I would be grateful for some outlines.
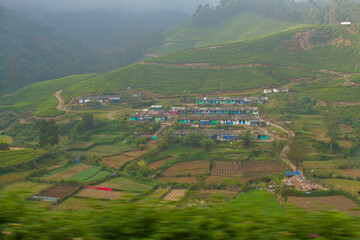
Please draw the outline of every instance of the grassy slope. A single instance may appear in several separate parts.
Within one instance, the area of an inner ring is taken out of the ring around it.
[[[183,24],[169,30],[164,33],[166,41],[173,43],[165,46],[155,47],[149,50],[149,52],[163,54],[167,54],[176,51],[198,47],[201,47],[214,45],[237,42],[254,39],[274,33],[283,31],[297,25],[287,22],[279,21],[269,18],[264,17],[251,13],[243,13],[236,15],[212,25],[202,26],[197,26],[189,22]]]
[[[93,74],[83,74],[81,75],[74,75],[58,79],[42,82],[36,83],[25,87],[20,90],[14,94],[4,97],[0,97],[0,104],[4,104],[0,108],[1,109],[10,109],[17,112],[24,112],[33,109],[35,115],[40,116],[56,116],[62,113],[62,111],[58,111],[55,107],[58,105],[58,101],[54,95],[56,91],[64,89],[77,83],[89,79]]]
[[[53,93],[57,90],[64,89],[63,94],[66,101],[74,97],[91,92],[122,90],[126,87],[133,87],[139,89],[146,89],[169,94],[181,94],[185,91],[192,92],[241,91],[248,89],[282,85],[299,78],[317,78],[330,76],[319,71],[323,69],[330,71],[353,73],[360,71],[359,65],[360,59],[359,55],[360,43],[359,33],[357,24],[356,27],[351,29],[339,26],[312,26],[280,33],[248,42],[231,44],[215,49],[199,49],[174,53],[148,61],[158,65],[147,65],[138,63],[107,73],[90,78],[91,75],[83,75],[67,77],[67,82],[60,79],[32,85],[19,91],[16,95],[3,99],[14,104],[10,108],[19,111],[25,111],[35,107],[35,114],[42,116],[53,111],[54,115],[59,113],[54,107],[57,103]],[[323,84],[322,82],[301,86],[296,91],[305,90],[317,97],[324,99],[331,94],[331,101],[356,101],[359,92],[358,88],[341,87],[342,79]],[[194,68],[187,66],[171,66],[167,64],[184,64],[187,63],[207,63],[218,66],[211,68]],[[319,91],[309,90],[309,86],[313,88],[329,87],[328,89]],[[222,68],[221,66],[237,65],[244,64],[233,68]],[[66,82],[66,84],[59,86],[60,82]]]

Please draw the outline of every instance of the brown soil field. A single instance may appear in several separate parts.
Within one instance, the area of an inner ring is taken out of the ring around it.
[[[239,163],[235,161],[225,161],[227,162],[221,161],[214,161],[212,162],[211,175],[214,176],[223,176],[227,177],[232,176],[241,176],[241,171]]]
[[[121,192],[113,191],[106,191],[91,189],[83,189],[76,195],[80,197],[93,198],[107,199],[111,200],[118,199],[130,198],[134,195]]]
[[[325,208],[330,207],[335,210],[351,214],[352,215],[360,215],[360,211],[354,211],[353,209],[357,208],[358,206],[351,200],[342,196],[338,196],[316,197],[296,197],[290,196],[288,199],[287,204],[292,204],[298,207],[303,208],[307,211],[313,211],[320,210]]]
[[[278,172],[286,170],[286,169],[280,162],[272,161],[243,161],[241,164],[241,166],[243,170],[244,174],[246,172]]]
[[[150,164],[149,165],[149,169],[154,170],[158,169],[161,165],[174,158],[168,158],[166,159],[154,162]]]
[[[187,190],[185,189],[178,189],[176,190],[172,190],[163,197],[163,200],[168,201],[180,201],[186,194]]]
[[[189,174],[193,175],[205,173],[208,173],[210,162],[209,160],[197,160],[195,161],[183,162],[175,164],[169,168],[165,170],[164,175],[166,177],[173,177],[179,175],[185,175]]]
[[[135,151],[133,152],[127,152],[119,155],[107,157],[103,158],[102,161],[103,164],[112,168],[119,168],[126,164],[127,162],[131,161],[144,154],[146,152],[144,151]]]
[[[360,177],[360,170],[356,169],[346,169],[342,170],[346,176],[352,177],[353,179],[357,179],[357,177]]]
[[[170,181],[170,182],[185,183],[194,183],[192,182],[196,183],[197,181],[196,177],[161,177],[157,179],[156,180],[165,184]]]
[[[73,192],[77,189],[78,189],[78,186],[55,186],[45,191],[40,194],[39,195],[39,196],[52,197],[56,197],[61,199],[65,197]]]
[[[65,179],[70,177],[87,169],[93,167],[89,165],[85,165],[81,164],[71,168],[65,169],[65,170],[55,174],[48,177],[44,178],[44,180],[54,180],[56,181]]]

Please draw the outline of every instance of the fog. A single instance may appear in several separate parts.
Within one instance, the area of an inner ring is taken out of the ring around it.
[[[217,5],[220,0],[0,0],[0,5],[19,11],[29,12],[41,10],[44,11],[58,12],[84,10],[92,10],[105,9],[103,10],[119,9],[133,11],[143,11],[166,10],[179,11],[189,13],[193,13],[198,5],[208,3],[212,5]]]

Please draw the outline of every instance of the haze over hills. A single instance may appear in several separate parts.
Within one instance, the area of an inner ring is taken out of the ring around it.
[[[138,89],[149,90],[160,93],[181,95],[190,93],[226,91],[243,91],[247,89],[252,89],[285,85],[291,83],[305,83],[299,90],[308,88],[325,87],[326,92],[318,91],[312,93],[324,99],[331,97],[333,101],[352,101],[359,96],[358,87],[340,87],[345,80],[343,75],[356,75],[360,71],[359,67],[360,59],[358,54],[360,46],[359,37],[359,25],[349,26],[332,25],[328,26],[312,26],[290,30],[259,39],[241,43],[228,44],[217,48],[197,49],[179,52],[135,64],[110,72],[98,75],[80,82],[72,82],[67,86],[53,90],[63,90],[63,95],[66,101],[70,101],[74,97],[93,92],[112,91],[121,91],[128,87]],[[22,111],[31,109],[38,104],[31,101],[25,103],[21,101],[23,94],[31,94],[25,89],[16,94],[2,99],[2,104],[14,104],[7,106],[2,106],[1,109],[10,109]],[[55,101],[50,104],[42,103],[47,108],[55,108],[56,100],[52,93],[44,94]],[[38,91],[35,86],[27,89]],[[42,111],[42,115],[47,115],[46,111]],[[332,81],[323,82],[324,78]],[[37,87],[44,87],[39,83]]]

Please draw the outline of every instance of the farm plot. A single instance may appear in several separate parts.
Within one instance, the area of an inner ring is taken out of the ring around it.
[[[72,211],[87,210],[94,209],[99,210],[103,209],[103,208],[112,206],[114,203],[111,201],[103,201],[99,199],[91,199],[72,197],[70,197],[66,199],[66,200],[59,204],[55,206],[52,210],[58,211],[63,210],[74,210]]]
[[[356,169],[346,169],[342,170],[345,175],[349,177],[352,177],[355,181],[359,176],[360,178],[360,170]]]
[[[3,193],[20,193],[21,196],[27,197],[32,196],[35,194],[37,194],[53,186],[52,184],[38,183],[26,181],[19,181],[7,185],[2,188],[0,192]]]
[[[212,203],[216,203],[228,201],[232,199],[238,195],[237,191],[214,190],[213,190],[203,190],[199,191],[189,191],[186,197],[186,206],[190,207],[201,206],[208,206],[214,204]]]
[[[65,179],[68,180],[74,180],[78,181],[83,182],[90,178],[91,177],[95,176],[100,170],[100,167],[95,167],[97,166],[93,167],[92,167],[85,170],[72,176],[68,178]]]
[[[25,164],[35,160],[45,154],[45,151],[37,150],[9,150],[7,151],[0,151],[0,157],[1,161],[0,163],[0,167],[4,168],[21,164]]]
[[[126,178],[122,177],[116,177],[118,178],[114,178],[106,182],[105,182],[95,186],[98,187],[110,188],[123,191],[127,191],[142,192],[150,190],[152,187],[152,186],[136,182]]]
[[[250,208],[264,210],[264,212],[283,212],[284,208],[279,204],[276,198],[276,196],[266,191],[265,191],[255,190],[257,191],[252,191],[244,193],[240,193],[238,196],[238,201],[240,201],[240,203],[247,207],[244,209],[252,209]]]
[[[234,176],[241,176],[241,171],[239,163],[235,161],[213,161],[212,164],[211,171],[211,175],[214,176],[223,176],[227,177]]]
[[[184,197],[185,197],[187,190],[185,189],[179,189],[175,190],[172,190],[163,197],[163,200],[168,201],[179,201]]]
[[[114,156],[108,157],[103,158],[102,161],[103,164],[112,168],[120,168],[128,162],[133,160],[137,158],[145,153],[145,151],[132,151],[134,152],[129,152]]]
[[[105,178],[111,174],[110,172],[106,171],[99,171],[96,175],[87,179],[86,178],[86,182],[91,182],[100,180]]]
[[[344,190],[350,193],[355,196],[358,196],[358,191],[360,191],[360,182],[356,181],[341,179],[324,179],[322,180],[325,184],[329,185],[329,184],[334,186],[334,188]]]
[[[162,165],[167,162],[173,159],[174,158],[169,158],[162,160],[154,162],[154,163],[149,164],[149,169],[154,170],[158,169]]]
[[[137,204],[152,205],[157,204],[160,200],[169,190],[167,189],[162,188],[158,188],[153,192],[151,194],[147,195],[136,202]]]
[[[164,176],[167,177],[174,177],[178,176],[191,175],[193,176],[197,174],[201,174],[208,173],[209,171],[209,167],[210,163],[209,160],[197,160],[195,161],[183,162],[175,164],[169,168],[164,171]]]
[[[65,186],[57,185],[59,186],[55,186],[39,194],[38,196],[47,197],[52,197],[62,199],[75,191],[80,187],[78,186]]]
[[[360,215],[360,211],[353,210],[360,207],[357,205],[351,200],[342,196],[337,196],[315,197],[296,197],[290,196],[287,201],[287,204],[291,204],[298,207],[305,209],[307,211],[312,211],[321,210],[329,208],[339,211],[351,214],[352,215]]]
[[[81,197],[90,198],[109,199],[107,200],[123,199],[128,200],[136,196],[138,194],[131,193],[127,193],[115,191],[106,191],[91,189],[84,189],[80,191],[76,196]]]
[[[243,176],[245,179],[250,178],[254,178],[259,177],[266,176],[273,173],[280,172],[281,172],[287,169],[280,163],[275,161],[243,161],[241,164],[243,172]]]
[[[165,184],[169,182],[184,183],[193,183],[197,182],[197,181],[196,177],[162,177],[155,179],[160,182]]]
[[[45,180],[52,180],[56,181],[63,180],[67,179],[71,177],[88,169],[92,168],[92,166],[83,164],[80,164],[63,170],[61,169],[55,170],[54,173],[49,176],[42,178]]]
[[[232,177],[214,176],[210,176],[206,179],[206,183],[207,185],[220,184],[228,184],[229,182],[234,183],[241,183],[245,181],[242,177]]]

